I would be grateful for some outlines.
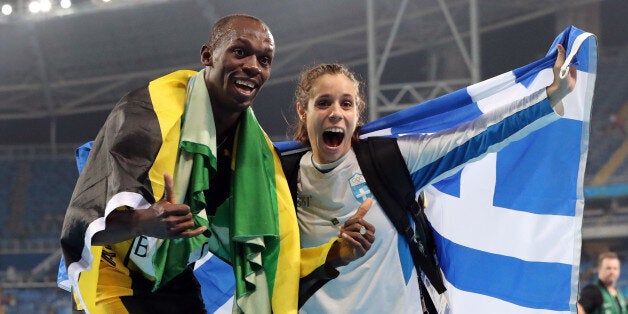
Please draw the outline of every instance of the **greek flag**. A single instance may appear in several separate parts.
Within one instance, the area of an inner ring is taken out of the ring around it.
[[[447,287],[443,300],[447,313],[575,313],[581,246],[581,227],[584,204],[583,184],[587,154],[591,105],[596,74],[597,46],[594,35],[570,26],[556,38],[545,57],[533,63],[367,124],[363,129],[363,136],[437,132],[472,119],[495,108],[494,99],[517,99],[550,84],[553,78],[552,69],[557,53],[556,45],[561,44],[566,48],[567,64],[577,67],[577,87],[562,100],[566,111],[562,118],[499,151],[470,164],[454,175],[425,188],[428,202],[426,213],[432,226],[437,244],[437,254]]]

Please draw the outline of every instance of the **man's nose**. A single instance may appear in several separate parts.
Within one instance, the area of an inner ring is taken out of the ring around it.
[[[243,68],[248,74],[255,75],[261,73],[259,60],[258,59],[255,55],[253,55],[246,58],[244,64],[243,63]]]

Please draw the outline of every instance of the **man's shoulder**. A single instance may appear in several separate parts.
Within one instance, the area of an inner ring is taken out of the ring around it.
[[[150,102],[150,94],[147,85],[140,88],[135,89],[129,92],[122,97],[122,101],[119,103],[124,103],[124,99],[127,102],[143,102],[145,103]]]
[[[126,93],[118,102],[113,109],[111,113],[122,112],[128,112],[147,111],[152,111],[151,99],[149,91],[148,86],[144,86]]]

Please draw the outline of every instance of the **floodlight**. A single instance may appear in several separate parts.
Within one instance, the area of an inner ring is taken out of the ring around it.
[[[30,12],[33,13],[38,13],[41,9],[41,3],[38,1],[31,1],[28,6]]]
[[[61,0],[60,3],[60,7],[64,9],[67,9],[71,7],[72,5],[72,4],[71,0]]]
[[[52,6],[51,2],[48,0],[40,0],[41,10],[43,12],[49,12]]]
[[[2,14],[6,15],[10,15],[12,13],[13,9],[11,5],[9,4],[3,4],[1,10]]]

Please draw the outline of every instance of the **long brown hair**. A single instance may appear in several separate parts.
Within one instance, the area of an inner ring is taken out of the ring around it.
[[[306,69],[301,72],[300,78],[295,93],[295,102],[305,110],[307,106],[313,84],[320,77],[325,74],[336,75],[343,75],[350,79],[355,84],[358,93],[356,102],[358,113],[358,120],[356,129],[352,135],[352,140],[355,141],[358,139],[360,128],[364,122],[362,120],[362,113],[364,112],[366,104],[365,103],[360,81],[356,77],[356,75],[343,64],[320,64]],[[306,146],[310,146],[306,122],[306,118],[300,119],[297,111],[297,124],[294,138]]]

